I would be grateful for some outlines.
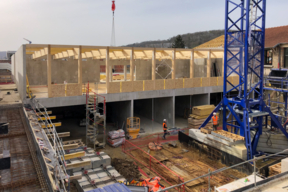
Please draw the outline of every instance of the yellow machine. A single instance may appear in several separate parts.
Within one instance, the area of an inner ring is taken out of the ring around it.
[[[129,117],[128,119],[127,117],[126,129],[127,133],[127,137],[130,139],[135,139],[139,137],[140,125],[140,118],[138,117]]]

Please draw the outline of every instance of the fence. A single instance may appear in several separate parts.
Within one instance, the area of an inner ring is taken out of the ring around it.
[[[139,163],[147,168],[158,176],[171,186],[176,184],[183,183],[184,179],[170,169],[155,158],[131,142],[126,140],[124,144],[122,146],[122,151],[128,155]],[[181,191],[185,191],[184,185],[180,185],[179,187],[175,188],[176,190]]]

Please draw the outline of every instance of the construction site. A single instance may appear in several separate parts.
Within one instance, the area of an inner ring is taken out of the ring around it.
[[[180,191],[197,192],[288,191],[288,185],[288,45],[288,26],[266,28],[266,0],[225,0],[224,34],[194,48],[173,48],[101,46],[46,44],[34,44],[26,39],[30,43],[20,45],[16,52],[7,52],[7,61],[0,62],[0,191],[7,192],[17,191],[38,192],[109,192],[113,191],[132,192]],[[111,44],[115,41],[114,21],[115,1],[112,1],[113,22]]]

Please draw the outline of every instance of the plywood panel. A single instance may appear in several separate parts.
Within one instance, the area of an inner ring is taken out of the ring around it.
[[[210,78],[208,77],[203,77],[202,80],[202,87],[206,87],[210,86]]]
[[[184,88],[193,88],[193,79],[195,78],[185,78],[184,81]]]
[[[217,86],[217,77],[211,77],[209,78],[210,82],[210,86]]]
[[[162,80],[155,80],[155,90],[163,90],[164,88],[164,80],[160,79]]]
[[[109,84],[109,88],[108,93],[119,93],[120,91],[120,82],[110,82]]]
[[[81,96],[82,94],[82,84],[66,84],[66,90],[67,88],[66,92],[66,96]]]
[[[65,85],[63,84],[59,84],[55,85],[57,84],[52,84],[51,87],[52,97],[65,97]]]
[[[121,83],[120,86],[121,87],[120,90],[122,92],[133,92],[133,82],[131,81],[128,81],[124,82],[119,82]]]
[[[238,85],[239,83],[239,76],[237,75],[238,76],[233,76],[233,85]]]
[[[202,86],[201,79],[202,78],[193,78],[193,87],[201,87]]]
[[[218,77],[218,86],[223,86],[223,77]]]
[[[175,79],[175,89],[183,88],[184,87],[183,84],[183,79],[182,78],[180,79]]]
[[[146,91],[150,91],[155,89],[155,81],[153,80],[145,80],[144,83],[144,90]]]
[[[143,81],[133,81],[133,91],[136,92],[143,91]]]
[[[175,80],[171,79],[166,79],[165,82],[165,89],[175,89]]]

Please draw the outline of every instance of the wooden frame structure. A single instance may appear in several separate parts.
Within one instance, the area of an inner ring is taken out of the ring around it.
[[[194,86],[190,85],[185,86],[188,82],[192,83],[192,80],[187,80],[188,78],[180,80],[176,79],[175,69],[176,65],[176,59],[185,59],[190,61],[190,79],[194,79],[194,59],[203,58],[207,58],[207,78],[209,78],[211,73],[211,58],[223,58],[223,48],[209,49],[185,49],[163,48],[150,48],[128,47],[115,47],[93,46],[65,45],[55,45],[33,44],[26,44],[26,54],[32,55],[32,59],[47,57],[47,70],[48,92],[48,97],[53,97],[53,91],[58,93],[56,97],[68,95],[64,93],[62,84],[55,85],[51,84],[51,65],[52,59],[63,59],[71,57],[78,60],[78,87],[76,84],[73,89],[79,89],[79,91],[74,91],[73,94],[80,95],[82,94],[82,59],[88,58],[97,59],[105,59],[106,71],[106,85],[107,93],[128,92],[137,91],[135,85],[135,89],[130,87],[131,91],[125,91],[125,83],[127,82],[113,82],[112,73],[112,66],[109,60],[121,59],[130,60],[130,81],[138,85],[138,91],[146,91],[145,87],[151,84],[149,90],[157,90],[158,88],[163,89],[172,88],[170,89],[179,88],[196,87]],[[152,61],[152,70],[151,72],[152,76],[151,80],[147,80],[139,82],[134,80],[135,59],[143,59]],[[172,71],[171,76],[173,81],[163,80],[164,82],[159,82],[162,80],[156,80],[155,74],[156,64],[156,60],[161,60],[164,59],[170,59],[172,63]],[[127,81],[127,66],[124,66],[124,81]],[[210,79],[204,82],[204,87],[206,84],[209,86]],[[195,78],[195,81],[201,81],[203,79]],[[113,90],[116,84],[117,90]],[[222,85],[217,83],[213,86]],[[139,88],[141,82],[143,86]],[[155,85],[159,83],[162,85]],[[223,67],[222,70],[222,75],[223,73]]]

